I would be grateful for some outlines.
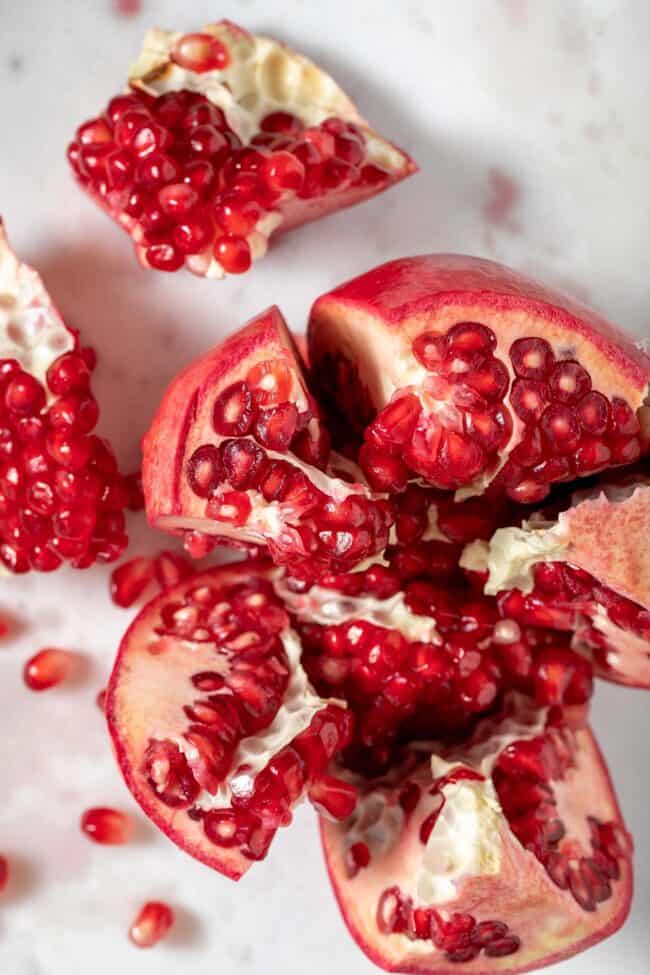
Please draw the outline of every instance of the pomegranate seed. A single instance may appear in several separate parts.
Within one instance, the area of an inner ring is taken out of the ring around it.
[[[302,163],[288,151],[278,151],[272,153],[264,162],[261,168],[261,174],[262,178],[271,192],[275,193],[296,192],[300,190],[304,181],[305,169]]]
[[[579,423],[584,432],[593,436],[601,436],[607,431],[610,421],[610,406],[606,397],[594,390],[586,394],[578,405],[576,411]]]
[[[255,436],[262,445],[270,449],[283,452],[288,448],[296,432],[298,424],[298,412],[296,406],[292,403],[284,403],[273,409],[259,412],[254,427]]]
[[[369,865],[371,858],[370,850],[365,842],[356,842],[350,846],[346,853],[346,866],[349,878],[357,875],[359,871]]]
[[[303,127],[299,119],[295,116],[287,112],[277,111],[266,116],[261,120],[260,127],[263,132],[280,133],[295,135],[301,132]]]
[[[247,376],[247,385],[253,397],[254,401],[259,407],[266,408],[274,407],[288,400],[292,384],[292,378],[289,368],[281,359],[263,361],[252,367]]]
[[[540,422],[541,429],[551,448],[560,453],[572,453],[579,443],[579,431],[577,422],[573,412],[568,406],[553,403],[545,409]]]
[[[132,836],[133,826],[130,818],[124,813],[108,807],[93,807],[82,814],[80,825],[82,831],[90,839],[99,844],[106,845],[120,845],[128,843]]]
[[[620,436],[633,436],[639,433],[640,427],[638,419],[635,413],[625,401],[617,397],[613,397],[611,403],[611,420],[614,432]]]
[[[222,442],[220,449],[220,454],[225,478],[231,486],[238,490],[243,490],[256,487],[260,476],[265,465],[266,454],[257,444],[250,440],[227,440]]]
[[[250,500],[246,494],[240,491],[227,491],[211,498],[208,502],[206,512],[208,517],[240,527],[245,525],[252,510]]]
[[[218,38],[206,33],[191,33],[183,36],[176,42],[170,53],[171,60],[181,67],[189,71],[200,73],[216,70],[222,70],[230,64],[230,55],[227,48]]]
[[[252,259],[249,244],[244,238],[229,234],[217,238],[213,246],[214,257],[227,273],[238,274],[246,272],[251,267]]]
[[[581,400],[591,390],[591,379],[588,373],[578,362],[571,360],[566,360],[557,363],[551,372],[548,381],[548,387],[552,399],[565,403],[574,404]]]
[[[6,889],[9,879],[9,865],[6,857],[0,854],[0,893]]]
[[[262,216],[263,211],[255,201],[236,198],[230,199],[226,198],[215,207],[215,215],[217,223],[226,234],[244,237],[251,233]]]
[[[357,789],[349,783],[331,776],[323,776],[311,785],[308,794],[310,800],[320,814],[334,821],[346,820],[355,811],[357,800]]]
[[[131,926],[129,932],[129,936],[134,945],[140,948],[147,948],[152,947],[165,937],[174,922],[174,915],[172,909],[164,902],[150,901],[143,905]]]
[[[517,376],[524,379],[543,380],[547,378],[554,364],[555,359],[552,348],[546,340],[539,338],[522,338],[513,343],[509,352],[513,367]]]
[[[189,145],[194,155],[200,157],[213,157],[226,151],[229,147],[225,134],[213,125],[205,124],[207,125],[198,125],[191,130],[189,138]]]
[[[190,214],[182,218],[173,229],[172,236],[175,247],[183,254],[195,254],[206,250],[214,240],[215,230],[211,217],[203,211],[199,211]]]
[[[47,371],[47,385],[51,392],[58,396],[63,396],[72,392],[85,391],[88,387],[90,376],[90,371],[88,366],[81,355],[74,353],[66,353],[54,361]]]
[[[7,408],[12,413],[19,416],[30,416],[40,413],[45,404],[45,392],[42,386],[34,377],[27,373],[18,373],[13,377],[5,388],[4,401]]]
[[[164,591],[173,587],[194,574],[194,569],[180,554],[169,551],[163,551],[158,555],[154,561],[154,572],[156,580],[160,588]]]
[[[146,250],[145,255],[148,266],[160,271],[174,272],[180,269],[184,264],[184,258],[183,253],[172,245],[167,243],[160,243],[149,246]]]
[[[516,414],[523,420],[530,423],[539,419],[544,411],[547,403],[548,394],[546,386],[542,383],[533,380],[517,379],[513,384],[510,394],[510,402]]]
[[[97,706],[102,713],[105,713],[106,696],[107,692],[106,688],[104,688],[97,693],[95,701]]]
[[[59,684],[67,679],[72,675],[75,665],[75,655],[69,651],[52,648],[46,648],[41,650],[28,660],[24,667],[23,678],[26,685],[32,691],[43,691]]]
[[[142,595],[154,577],[154,565],[151,559],[143,557],[137,557],[121,564],[111,573],[110,592],[112,601],[120,607],[127,608],[133,605]]]

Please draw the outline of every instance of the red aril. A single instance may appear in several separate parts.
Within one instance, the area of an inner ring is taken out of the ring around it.
[[[68,560],[76,569],[117,559],[127,543],[122,510],[128,502],[128,488],[108,444],[93,433],[100,411],[89,387],[95,355],[80,346],[77,333],[65,325],[36,272],[18,260],[11,250],[0,224],[0,275],[5,309],[0,327],[0,568],[19,574],[29,571],[51,572]],[[115,515],[109,523],[104,516],[105,511]],[[91,138],[92,130],[87,130],[84,137]]]
[[[76,660],[74,654],[70,651],[54,648],[46,648],[41,650],[28,660],[24,667],[23,678],[26,685],[31,691],[44,691],[61,683],[70,677],[74,671]]]
[[[130,607],[142,596],[154,577],[154,562],[148,557],[137,557],[126,562],[115,568],[111,574],[110,587],[111,597],[114,603],[124,608]]]
[[[345,94],[323,70],[280,43],[252,35],[226,20],[184,35],[151,31],[129,78],[131,94],[113,97],[103,115],[80,125],[67,155],[77,181],[88,194],[131,235],[139,261],[146,267],[173,272],[184,266],[200,276],[217,277],[246,272],[254,261],[264,256],[271,236],[369,198],[417,171],[412,159],[371,129]],[[261,117],[257,106],[266,104],[272,109]]]
[[[131,819],[124,812],[107,807],[94,807],[85,811],[82,815],[80,825],[82,832],[91,840],[101,845],[122,845],[128,843],[133,833],[133,825]]]
[[[170,906],[163,902],[155,901],[147,901],[138,913],[129,930],[129,938],[134,945],[139,948],[149,948],[154,946],[167,935],[174,922],[174,914]]]
[[[9,866],[7,858],[0,854],[0,893],[4,891],[9,881]]]

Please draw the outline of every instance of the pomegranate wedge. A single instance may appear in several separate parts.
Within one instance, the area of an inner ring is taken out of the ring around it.
[[[488,491],[527,505],[546,498],[551,485],[636,461],[648,448],[648,395],[650,360],[633,342],[590,310],[492,262],[456,255],[435,255],[403,259],[381,266],[319,298],[313,306],[309,328],[309,359],[338,429],[356,428],[360,462],[372,487],[401,491],[415,477],[437,488],[455,492],[457,501]]]
[[[356,465],[330,453],[329,437],[322,424],[316,402],[308,389],[300,356],[277,308],[271,308],[182,372],[168,390],[143,444],[143,483],[148,516],[153,524],[170,531],[187,533],[191,549],[198,533],[267,547],[275,561],[312,573],[327,566],[344,572],[385,548],[391,516],[388,503],[373,496]]]
[[[544,512],[533,516],[520,527],[500,528],[488,542],[473,542],[463,553],[462,564],[471,570],[486,571],[485,593],[497,594],[501,614],[524,625],[546,627],[574,632],[574,646],[592,658],[597,674],[608,679],[633,686],[650,687],[650,554],[647,547],[650,527],[650,485],[646,474],[638,473],[573,494],[570,507],[558,514]]]
[[[107,692],[106,713],[120,766],[128,786],[147,815],[177,844],[201,861],[236,880],[256,861],[265,857],[276,830],[291,823],[291,808],[307,791],[320,806],[347,817],[355,806],[355,791],[324,772],[333,754],[350,743],[352,716],[339,704],[329,703],[314,693],[300,664],[300,643],[270,582],[272,572],[267,565],[252,562],[199,574],[157,597],[141,611],[123,639]]]
[[[151,29],[130,74],[127,93],[113,97],[104,113],[82,124],[67,152],[77,182],[131,235],[142,266],[170,272],[185,267],[199,275],[217,278],[244,272],[266,252],[270,236],[372,197],[417,170],[411,158],[373,131],[347,96],[328,75],[303,56],[268,38],[255,36],[225,20],[188,35]]]
[[[80,347],[78,334],[64,323],[36,271],[20,261],[11,250],[0,221],[0,567],[17,574],[35,570],[48,573],[67,561],[77,568],[85,568],[97,561],[115,561],[127,544],[123,510],[129,503],[128,485],[118,471],[115,457],[108,443],[92,433],[99,418],[99,407],[89,387],[95,360],[93,350]]]
[[[342,823],[321,822],[321,832],[329,873],[344,918],[356,942],[375,963],[387,971],[416,973],[489,972],[523,972],[568,957],[616,931],[628,913],[632,883],[631,847],[600,751],[588,728],[572,729],[559,718],[534,710],[515,696],[499,717],[484,720],[465,744],[407,752],[402,766],[383,779],[359,784],[360,797],[354,814]]]

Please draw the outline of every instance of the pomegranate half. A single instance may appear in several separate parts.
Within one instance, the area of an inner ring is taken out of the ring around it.
[[[120,473],[110,444],[93,433],[100,410],[91,390],[91,375],[95,362],[95,352],[80,345],[78,333],[67,326],[53,304],[37,272],[19,260],[11,250],[0,221],[0,568],[15,573],[53,571],[65,561],[77,569],[117,559],[127,543],[124,512],[131,500],[128,481]]]
[[[265,254],[270,236],[370,198],[417,170],[411,158],[373,131],[347,96],[327,74],[303,56],[276,41],[253,35],[225,19],[190,35],[151,29],[130,74],[128,93],[114,97],[103,114],[80,125],[67,154],[78,184],[131,235],[142,266],[172,272],[184,266],[198,275],[219,278],[228,273],[242,273]]]

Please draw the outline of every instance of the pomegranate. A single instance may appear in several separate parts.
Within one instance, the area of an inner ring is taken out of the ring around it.
[[[167,935],[174,922],[174,913],[170,906],[163,902],[155,901],[149,901],[142,906],[131,926],[129,932],[130,939],[137,948],[149,948],[154,946]]]
[[[333,755],[351,742],[351,715],[340,703],[329,703],[314,693],[300,664],[300,644],[270,580],[273,570],[260,562],[218,568],[191,578],[164,592],[145,607],[125,635],[107,691],[105,710],[119,763],[127,783],[143,810],[168,836],[194,856],[236,880],[257,860],[264,858],[277,828],[290,824],[292,805],[306,793],[332,815],[350,815],[356,793],[349,785],[323,773]]]
[[[117,559],[127,543],[123,509],[128,505],[128,489],[109,444],[93,433],[100,411],[89,387],[94,360],[92,350],[81,347],[77,333],[65,325],[36,272],[13,255],[0,222],[0,489],[0,569],[19,574],[31,570],[50,572],[66,561],[76,568],[85,568],[97,561],[108,562]]]
[[[276,829],[290,823],[293,804],[306,795],[320,814],[326,859],[341,908],[354,938],[376,963],[393,972],[522,971],[567,957],[616,931],[627,915],[631,893],[631,847],[603,760],[587,722],[594,672],[630,683],[645,684],[647,585],[642,539],[649,515],[647,478],[649,361],[640,349],[593,313],[487,261],[445,256],[394,261],[316,300],[310,319],[306,356],[273,307],[189,367],[171,384],[144,442],[143,491],[151,523],[184,537],[190,556],[203,556],[220,541],[271,556],[180,579],[142,610],[124,638],[108,689],[107,714],[123,775],[145,811],[180,847],[235,879],[267,852]],[[617,474],[613,487],[601,472],[628,466],[636,472]]]
[[[192,555],[196,532],[218,538],[266,546],[278,564],[288,564],[314,574],[320,566],[345,571],[385,549],[391,520],[390,505],[369,489],[358,466],[330,451],[329,439],[315,401],[308,389],[304,365],[279,311],[272,307],[180,374],[172,384],[143,443],[143,483],[149,520],[167,530],[184,533]]]
[[[499,528],[489,542],[475,542],[467,546],[461,561],[471,571],[487,572],[485,592],[497,595],[501,615],[528,626],[540,626],[574,633],[573,646],[587,655],[593,662],[597,674],[607,679],[635,686],[650,687],[650,560],[646,537],[650,522],[650,482],[641,472],[574,493],[564,511],[536,513],[520,527]]]
[[[67,152],[76,180],[89,195],[132,236],[139,261],[146,267],[175,272],[184,266],[200,276],[217,277],[244,272],[265,253],[270,236],[372,197],[417,170],[411,158],[373,131],[347,96],[330,77],[303,56],[268,38],[254,36],[229,21],[221,21],[189,35],[153,29],[146,35],[142,52],[130,72],[128,93],[114,96],[103,114],[82,124]]]

